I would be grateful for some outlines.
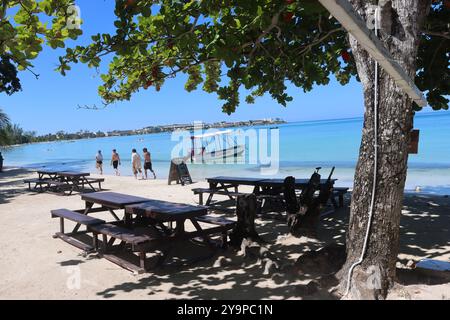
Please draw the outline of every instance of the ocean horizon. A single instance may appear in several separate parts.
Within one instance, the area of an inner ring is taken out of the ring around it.
[[[354,171],[358,157],[363,122],[363,118],[348,118],[307,121],[289,122],[284,124],[230,128],[225,130],[234,129],[244,131],[253,129],[269,136],[269,151],[272,143],[270,139],[271,127],[276,127],[279,131],[279,169],[268,177],[284,177],[290,175],[300,178],[308,178],[316,167],[322,167],[321,173],[325,178],[329,174],[331,167],[336,166],[334,177],[338,179],[336,186],[352,187]],[[147,147],[152,155],[153,166],[158,178],[168,178],[172,150],[180,141],[171,141],[172,133],[167,132],[141,135],[119,136],[52,142],[44,142],[1,148],[4,159],[4,166],[20,167],[30,169],[80,170],[95,173],[95,156],[98,150],[102,150],[104,157],[104,174],[114,174],[110,163],[111,149],[117,149],[122,159],[121,175],[131,176],[131,149],[136,148],[140,154],[143,147]],[[421,192],[448,195],[450,192],[450,113],[439,112],[435,114],[431,113],[418,114],[415,118],[415,129],[420,129],[419,154],[409,156],[406,190],[413,191],[419,188]],[[207,177],[223,175],[232,176],[261,176],[261,169],[267,166],[259,158],[256,163],[236,164],[187,164],[192,177],[196,181],[203,180]]]

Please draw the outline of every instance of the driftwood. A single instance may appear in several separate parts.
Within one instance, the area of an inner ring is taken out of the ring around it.
[[[235,228],[231,232],[229,236],[230,240],[230,245],[234,247],[240,247],[243,239],[249,239],[253,241],[260,242],[264,242],[260,237],[256,231],[255,226],[255,219],[257,211],[257,198],[253,193],[248,195],[244,195],[238,196],[237,201],[236,211],[237,217],[237,222]]]
[[[288,225],[292,234],[301,233],[315,237],[316,236],[320,217],[320,211],[326,204],[332,192],[333,185],[331,179],[334,170],[334,166],[327,181],[320,189],[319,195],[315,198],[314,193],[319,189],[321,176],[318,172],[321,168],[317,168],[311,177],[307,186],[302,192],[298,201],[295,194],[295,177],[287,177],[284,182],[284,195],[286,203],[288,220]]]

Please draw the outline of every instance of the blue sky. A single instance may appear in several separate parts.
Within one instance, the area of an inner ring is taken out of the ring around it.
[[[53,50],[47,47],[34,62],[34,71],[41,75],[37,81],[29,71],[20,73],[23,91],[10,96],[0,95],[0,106],[10,117],[13,122],[21,125],[24,129],[36,131],[39,135],[60,130],[71,132],[81,130],[98,130],[107,131],[117,129],[136,129],[151,125],[202,121],[206,122],[248,120],[279,117],[288,121],[297,121],[357,117],[363,115],[363,99],[361,85],[353,80],[348,86],[342,86],[333,79],[329,85],[316,87],[310,93],[305,93],[300,89],[293,86],[289,87],[289,93],[295,98],[286,109],[268,96],[257,99],[254,105],[246,105],[242,95],[242,103],[234,114],[229,116],[221,112],[222,103],[214,95],[205,93],[200,90],[189,93],[184,90],[185,77],[181,76],[167,81],[159,93],[153,89],[143,90],[133,96],[129,102],[121,102],[101,110],[78,109],[78,105],[102,105],[97,93],[97,88],[101,81],[95,70],[81,64],[74,65],[65,78],[54,71],[58,61],[58,56],[63,55],[64,50]],[[79,38],[76,42],[87,43],[92,35],[98,32],[106,32],[114,30],[113,24],[114,18],[113,9],[115,1],[105,0],[76,0],[81,10],[83,36]],[[69,46],[75,42],[67,42]]]

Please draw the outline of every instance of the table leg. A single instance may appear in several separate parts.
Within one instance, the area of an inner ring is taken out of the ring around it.
[[[85,182],[88,186],[89,185],[92,190],[92,191],[96,191],[95,187],[93,187],[93,185],[88,181],[86,177],[83,177],[82,179],[83,187],[84,189],[84,186]]]
[[[214,193],[215,192],[211,193],[210,193],[207,200],[205,204],[207,206],[209,206],[212,200]],[[209,183],[209,189],[213,190],[217,190],[217,184],[219,183],[211,183],[213,182]]]
[[[117,221],[120,221],[120,219],[115,213],[112,209],[108,209],[109,211]],[[125,213],[124,219],[126,224],[128,220],[131,220],[130,217],[127,217],[127,213]]]
[[[194,219],[190,219],[190,220],[196,229],[200,233],[200,237],[203,239],[210,249],[214,250],[216,249],[211,240],[209,236],[205,234],[203,229],[201,227],[197,220]],[[184,223],[183,224],[184,226]]]
[[[94,232],[93,235],[93,246],[96,251],[98,251],[98,233]]]
[[[146,270],[146,254],[145,252],[141,252],[139,253],[140,263],[140,267],[145,270]]]
[[[224,185],[226,184],[221,183],[221,185],[223,188],[223,189],[227,195],[231,200],[235,200],[233,198],[229,193],[229,192],[228,188],[232,187],[232,185],[228,186]]]
[[[104,234],[102,234],[102,244],[103,252],[106,253],[108,248],[107,236]]]
[[[85,205],[85,209],[83,214],[88,215],[88,214],[92,208],[94,204],[95,203],[89,202],[86,201]],[[77,224],[73,230],[72,233],[76,233],[79,229],[81,225],[79,224]]]

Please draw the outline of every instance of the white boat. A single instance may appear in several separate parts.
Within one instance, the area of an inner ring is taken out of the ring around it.
[[[237,158],[243,154],[245,150],[245,145],[239,145],[234,130],[228,130],[198,135],[192,135],[191,137],[192,145],[191,154],[184,159],[193,163],[224,162],[230,162],[230,159]]]

